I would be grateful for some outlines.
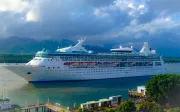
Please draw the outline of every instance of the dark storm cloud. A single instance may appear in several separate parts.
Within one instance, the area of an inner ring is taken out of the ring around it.
[[[172,13],[176,13],[180,11],[179,4],[179,0],[130,0],[37,0],[38,2],[28,0],[29,5],[20,12],[11,10],[4,11],[0,11],[0,17],[2,22],[0,24],[0,36],[17,36],[34,38],[39,39],[60,39],[64,38],[69,39],[76,39],[80,37],[86,37],[90,40],[100,40],[97,43],[102,40],[116,44],[119,43],[133,42],[150,40],[157,35],[160,39],[162,35],[158,34],[160,33],[169,32],[172,28],[175,34],[178,32],[179,28],[175,30],[173,25],[166,26],[168,30],[163,30],[164,26],[166,22],[159,24],[158,19],[170,17]],[[26,20],[27,12],[32,11],[29,22]],[[140,29],[139,26],[145,24],[150,26]],[[169,25],[177,21],[171,20],[167,21]],[[155,32],[152,37],[151,31]],[[126,28],[131,29],[126,32]],[[173,35],[173,37],[177,37],[179,35]],[[140,4],[142,9],[140,11]],[[32,15],[33,12],[36,15]],[[143,13],[140,12],[143,11]]]
[[[51,38],[67,38],[72,39],[77,36],[89,36],[98,34],[102,34],[109,31],[110,30],[117,27],[122,28],[127,25],[128,25],[131,19],[128,15],[127,13],[118,11],[106,11],[111,14],[110,15],[109,17],[103,17],[103,18],[95,16],[94,12],[95,8],[96,8],[107,5],[112,2],[112,1],[113,0],[102,3],[102,1],[94,2],[96,1],[90,1],[92,2],[79,0],[76,1],[72,0],[68,0],[64,2],[58,0],[53,2],[50,0],[40,1],[38,7],[33,10],[38,10],[39,21],[35,22],[25,22],[21,24],[13,25],[15,24],[10,24],[8,29],[7,30],[12,33],[11,34],[28,37],[28,36],[39,39],[44,37],[42,36],[45,36]],[[93,5],[88,5],[91,4]]]

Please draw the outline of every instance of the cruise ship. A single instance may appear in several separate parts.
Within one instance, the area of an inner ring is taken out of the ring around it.
[[[14,72],[22,77],[29,82],[48,81],[60,81],[81,80],[104,79],[113,78],[128,77],[139,76],[154,75],[162,73],[165,73],[164,62],[161,56],[156,55],[156,51],[149,48],[148,42],[144,42],[142,49],[138,52],[133,49],[133,46],[129,47],[124,47],[120,46],[119,48],[111,49],[109,53],[96,53],[92,51],[89,51],[82,46],[86,39],[80,39],[76,45],[63,48],[58,48],[55,52],[51,52],[44,49],[42,51],[38,51],[33,59],[25,65],[14,65],[4,66],[8,69]]]

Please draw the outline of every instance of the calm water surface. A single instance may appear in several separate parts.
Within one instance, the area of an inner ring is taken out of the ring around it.
[[[32,84],[28,83],[20,77],[13,73],[1,67],[0,68],[0,88],[6,87],[6,93],[11,100],[12,103],[18,104],[22,106],[24,106],[24,105],[26,101],[28,105],[37,103],[36,102],[36,98],[38,98],[40,103],[46,103],[49,97],[50,101],[54,103],[58,102],[63,105],[66,106],[73,106],[73,104],[79,105],[80,103],[84,103],[88,101],[96,100],[104,98],[108,98],[109,96],[118,95],[122,95],[123,99],[127,99],[127,93],[129,89],[136,89],[137,86],[145,85],[147,81],[152,77],[150,76],[140,77],[122,78],[116,79],[98,80],[84,81],[64,82],[58,82],[40,83],[36,83]]]

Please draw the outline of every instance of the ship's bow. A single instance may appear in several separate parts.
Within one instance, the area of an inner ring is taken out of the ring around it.
[[[3,67],[9,70],[23,78],[28,81],[30,81],[31,80],[29,76],[29,75],[31,75],[26,72],[30,70],[28,69],[32,68],[30,67],[25,64],[5,64],[1,67]]]

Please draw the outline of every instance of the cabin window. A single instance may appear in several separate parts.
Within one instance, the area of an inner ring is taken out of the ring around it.
[[[157,66],[161,66],[161,62],[155,62],[156,67]]]

